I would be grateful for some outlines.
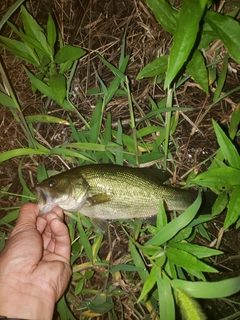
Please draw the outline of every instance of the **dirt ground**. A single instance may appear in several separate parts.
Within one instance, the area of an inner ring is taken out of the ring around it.
[[[95,99],[86,95],[86,90],[97,86],[95,68],[107,84],[114,78],[109,70],[99,61],[98,54],[114,65],[118,65],[123,36],[127,28],[126,50],[131,56],[127,72],[133,97],[141,106],[145,114],[151,111],[149,96],[158,101],[164,98],[166,94],[161,84],[154,84],[148,79],[136,81],[136,76],[144,66],[155,59],[157,55],[168,54],[172,43],[172,38],[157,22],[144,0],[52,0],[29,0],[24,3],[31,14],[44,26],[47,20],[49,11],[53,15],[65,43],[81,47],[90,53],[82,59],[78,67],[72,88],[74,94],[72,102],[81,112],[86,119],[90,119]],[[213,93],[207,95],[190,80],[176,91],[175,104],[184,107],[194,107],[193,111],[187,113],[187,117],[181,114],[178,127],[174,137],[180,147],[176,153],[173,149],[174,162],[178,164],[174,170],[171,160],[167,165],[174,173],[173,182],[178,183],[184,180],[184,174],[200,163],[213,156],[218,147],[211,122],[213,118],[224,127],[228,128],[232,112],[239,103],[240,99],[240,92],[234,93],[211,109],[198,125],[198,130],[192,135],[193,126],[212,102]],[[1,49],[2,58],[25,115],[41,113],[44,105],[50,115],[66,118],[66,111],[58,109],[57,105],[46,99],[41,99],[40,93],[32,94],[30,83],[23,69],[23,62]],[[239,259],[240,233],[232,227],[223,237],[221,248],[226,254],[217,259],[217,264],[221,272],[211,277],[214,281],[240,275]],[[20,144],[27,145],[26,139],[9,110],[0,104],[0,153],[17,148]],[[202,301],[201,304],[209,319],[214,320],[229,316],[235,312],[240,311],[240,307],[225,298],[224,300]],[[22,194],[17,171],[21,159],[14,158],[0,165],[0,183],[2,187],[11,184],[9,192]],[[129,113],[127,98],[119,97],[114,97],[108,106],[113,118],[113,126],[117,126],[117,119],[126,120],[124,127],[125,133],[130,130],[128,118]],[[64,141],[70,132],[67,127],[63,130],[56,125],[46,132],[46,128],[43,123],[38,129],[43,138],[52,146],[57,145]],[[224,93],[239,85],[240,70],[239,65],[232,63],[225,84]],[[32,186],[36,181],[36,167],[34,161],[28,161],[23,166],[25,180]],[[209,231],[215,240],[224,220],[224,214],[209,225]],[[1,208],[19,204],[19,197],[13,197],[11,203],[3,196],[0,200],[0,216],[6,213]],[[7,11],[14,2],[13,0],[2,0],[0,7],[0,18]],[[20,25],[20,16],[18,11],[11,18],[11,22]],[[199,171],[206,171],[209,165],[209,160],[199,166]],[[1,31],[1,35],[10,36],[10,29],[6,26]],[[76,118],[75,126],[80,129],[84,126]],[[57,167],[58,163],[49,162],[48,167]],[[209,245],[203,239],[199,238],[199,244]],[[139,111],[135,109],[136,118],[140,117]],[[239,295],[231,299],[239,302]],[[209,63],[213,57],[209,54]]]

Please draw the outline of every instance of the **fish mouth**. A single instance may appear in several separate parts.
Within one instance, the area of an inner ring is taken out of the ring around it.
[[[38,201],[39,211],[39,216],[46,214],[46,213],[51,211],[56,205],[50,195],[47,191],[42,189],[41,187],[37,186],[36,185],[35,189]]]

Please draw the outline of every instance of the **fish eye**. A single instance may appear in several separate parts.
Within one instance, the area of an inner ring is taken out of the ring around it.
[[[48,184],[50,188],[54,188],[56,185],[56,184],[55,180],[50,180]]]

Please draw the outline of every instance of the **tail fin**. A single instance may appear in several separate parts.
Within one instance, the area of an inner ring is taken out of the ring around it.
[[[212,212],[212,208],[214,204],[217,197],[218,196],[214,193],[210,191],[207,191],[202,193],[202,203],[198,212],[198,214],[211,214]]]

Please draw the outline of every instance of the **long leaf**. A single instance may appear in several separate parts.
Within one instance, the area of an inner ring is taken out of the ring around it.
[[[184,0],[181,8],[179,13],[177,26],[176,31],[174,35],[174,41],[171,50],[170,54],[168,70],[166,75],[164,87],[166,88],[169,86],[176,76],[187,60],[193,47],[197,37],[199,29],[199,23],[204,13],[208,0],[202,0],[196,1],[188,0]]]
[[[239,42],[240,26],[239,22],[235,20],[231,17],[227,15],[223,15],[219,13],[212,11],[208,11],[205,16],[205,21],[207,21],[214,31],[224,44],[227,48],[231,57],[239,63],[240,63],[240,47]]]
[[[220,168],[212,169],[199,175],[191,181],[193,182],[201,186],[202,186],[215,189],[222,191],[223,190],[232,190],[233,186],[240,185],[240,180],[239,178],[240,174],[240,170],[234,168],[228,167],[222,167],[224,168]]]
[[[207,94],[209,90],[208,81],[208,74],[204,59],[201,52],[199,50],[195,50],[193,55],[191,59],[188,63],[186,67],[188,71],[190,74],[194,79],[202,88]]]
[[[197,298],[210,299],[219,298],[223,298],[232,295],[236,293],[240,290],[240,277],[236,277],[230,279],[214,282],[194,282],[186,281],[178,279],[174,279],[172,282],[173,287],[179,288],[183,290],[192,297]]]
[[[165,278],[162,278],[159,271],[157,269],[156,276],[158,288],[159,303],[160,313],[160,319],[174,320],[175,319],[175,307],[173,294],[172,289],[170,283],[170,281]]]
[[[237,186],[233,189],[228,206],[228,210],[224,223],[224,227],[223,227],[225,230],[239,219],[240,215],[240,210],[239,212],[240,204],[240,196],[239,198],[240,190],[240,186]]]
[[[213,124],[214,128],[217,138],[218,143],[220,147],[222,154],[223,152],[224,159],[226,159],[231,167],[238,169],[240,169],[240,158],[239,154],[237,150],[231,141],[217,123],[213,120]]]
[[[176,29],[178,12],[171,7],[169,3],[165,0],[147,0],[147,4],[153,12],[157,20],[163,27],[168,32],[173,35],[175,33]]]
[[[199,194],[197,198],[194,202],[185,212],[175,219],[173,220],[169,223],[156,234],[153,238],[146,242],[146,245],[157,245],[159,246],[163,244],[169,240],[173,237],[182,229],[192,221],[192,220],[195,216],[201,204],[201,194]]]
[[[16,149],[5,152],[1,154],[0,155],[0,163],[10,159],[17,156],[32,155],[36,154],[39,155],[49,154],[45,151],[38,150],[36,149],[26,148],[22,148],[20,149]]]
[[[191,254],[188,253],[188,252],[171,247],[166,248],[166,254],[169,259],[173,261],[175,265],[180,266],[178,267],[186,268],[198,271],[207,272],[218,272],[216,269],[210,266],[199,260]]]

